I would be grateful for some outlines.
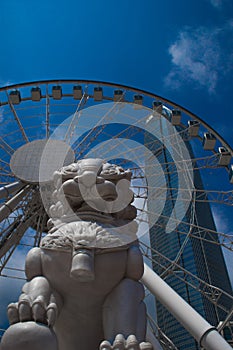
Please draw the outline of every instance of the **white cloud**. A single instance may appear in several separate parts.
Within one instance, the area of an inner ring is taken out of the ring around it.
[[[0,77],[0,86],[3,87],[7,86],[12,85],[15,83],[9,80],[2,80]]]
[[[227,215],[225,215],[224,211],[218,207],[213,205],[212,206],[212,211],[214,219],[215,224],[218,232],[226,233],[227,234],[231,233],[230,231],[231,227],[230,223],[229,223]]]
[[[210,0],[210,3],[216,8],[220,8],[222,5],[222,0]]]
[[[212,6],[218,10],[222,9],[223,10],[225,6],[226,5],[231,3],[233,1],[231,0],[207,0]]]
[[[168,50],[172,60],[172,67],[165,79],[165,85],[174,88],[179,88],[185,83],[194,83],[199,87],[207,88],[207,89],[210,94],[215,92],[220,78],[228,73],[232,69],[233,59],[233,54],[232,50],[233,42],[233,27],[231,22],[229,22],[222,28],[215,28],[209,29],[202,27],[196,29],[188,28],[179,33],[177,40],[170,46]]]

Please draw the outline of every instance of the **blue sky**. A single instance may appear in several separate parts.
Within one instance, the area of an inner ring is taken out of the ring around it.
[[[0,86],[23,82],[47,79],[87,79],[113,82],[133,86],[150,91],[174,101],[195,113],[211,125],[233,146],[232,138],[233,132],[232,122],[233,108],[232,100],[233,94],[233,4],[232,0],[143,0],[97,0],[87,1],[73,0],[41,0],[36,2],[28,0],[0,0],[0,26],[1,44],[0,67]],[[218,212],[219,223],[224,220],[225,226],[229,227],[223,212]]]
[[[1,46],[0,67],[0,85],[12,83],[54,78],[81,78],[110,81],[134,86],[154,92],[173,100],[191,110],[217,128],[230,143],[232,134],[231,123],[233,108],[229,101],[232,97],[233,29],[233,4],[231,0],[177,0],[167,0],[161,1],[151,0],[141,1],[137,0],[117,1],[88,1],[69,0],[65,1],[43,0],[35,3],[28,0],[2,0],[0,6]]]

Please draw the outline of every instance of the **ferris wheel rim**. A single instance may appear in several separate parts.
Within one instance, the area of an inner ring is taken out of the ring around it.
[[[102,81],[97,80],[79,79],[50,79],[46,80],[38,80],[30,82],[18,83],[4,86],[0,88],[0,92],[5,91],[12,89],[16,89],[24,87],[28,87],[32,86],[54,84],[69,84],[73,83],[84,84],[91,84],[100,85],[119,88],[119,89],[123,89],[132,91],[136,93],[140,93],[150,97],[161,101],[166,103],[174,108],[179,109],[194,120],[198,121],[203,126],[214,135],[231,154],[233,157],[233,149],[225,139],[214,129],[205,121],[200,117],[186,108],[181,105],[176,103],[173,101],[162,96],[148,91],[143,89],[136,88],[132,86],[118,83]],[[0,106],[5,105],[0,102]]]

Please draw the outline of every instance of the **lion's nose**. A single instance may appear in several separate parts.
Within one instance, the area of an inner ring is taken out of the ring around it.
[[[74,178],[74,180],[82,184],[86,187],[92,187],[95,183],[96,185],[96,177],[97,177],[95,172],[90,171],[86,171],[81,175],[79,175]]]

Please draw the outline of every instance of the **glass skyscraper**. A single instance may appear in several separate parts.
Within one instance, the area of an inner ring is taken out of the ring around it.
[[[220,321],[224,319],[225,312],[217,307],[208,299],[214,300],[214,298],[221,298],[221,304],[230,309],[229,300],[224,296],[215,295],[217,290],[211,292],[206,290],[205,296],[201,293],[206,287],[201,285],[201,280],[205,281],[211,286],[215,286],[231,294],[232,290],[221,247],[217,244],[213,244],[202,239],[198,239],[201,235],[200,228],[203,228],[216,231],[216,229],[209,203],[207,201],[191,202],[181,222],[171,232],[167,232],[166,228],[171,214],[174,209],[179,185],[178,172],[174,167],[174,161],[170,152],[166,147],[162,147],[153,150],[163,169],[163,173],[165,177],[167,189],[166,196],[166,202],[163,211],[158,220],[150,229],[150,242],[152,250],[153,268],[167,283],[212,325],[217,326]],[[179,350],[190,350],[199,349],[198,345],[192,337],[160,303],[156,301],[157,321],[158,327],[168,336]],[[159,176],[150,172],[151,167],[149,161],[146,167],[147,175],[154,187],[159,186]],[[195,189],[204,189],[199,169],[193,172],[193,181]],[[153,212],[156,212],[155,202],[148,200],[147,206],[149,219]],[[166,138],[169,136],[166,130],[166,126],[160,117],[160,128]],[[193,154],[189,141],[184,141],[192,160]],[[153,140],[148,135],[144,143],[148,145],[153,145]],[[187,274],[185,270],[189,270],[190,274]],[[192,274],[198,278],[192,278]],[[209,298],[205,297],[209,292]],[[176,210],[182,210],[181,207]],[[177,217],[181,213],[177,213]]]

